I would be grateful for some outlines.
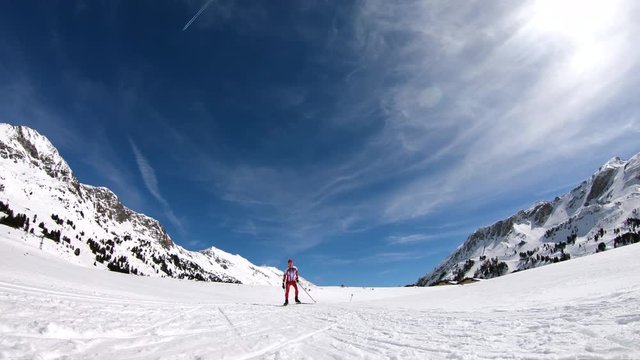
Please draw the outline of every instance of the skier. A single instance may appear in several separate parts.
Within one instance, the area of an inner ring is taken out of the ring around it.
[[[289,258],[288,263],[288,268],[284,272],[282,286],[283,289],[285,289],[285,299],[284,306],[288,305],[288,298],[289,290],[290,286],[293,286],[295,290],[295,302],[299,304],[301,303],[298,298],[298,290],[297,283],[299,280],[299,273],[297,267],[293,265],[293,260]]]

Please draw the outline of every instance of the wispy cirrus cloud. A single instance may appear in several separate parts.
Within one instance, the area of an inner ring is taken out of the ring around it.
[[[175,214],[168,202],[162,195],[158,186],[158,182],[154,168],[149,163],[147,159],[138,148],[132,139],[129,139],[130,144],[134,154],[135,160],[145,185],[147,189],[153,196],[163,207],[165,215],[170,222],[184,235],[186,231],[182,222]]]
[[[33,79],[19,48],[0,42],[0,51],[11,55],[15,63],[8,67],[0,66],[0,76],[3,80],[0,86],[0,121],[20,125],[29,126],[47,137],[68,161],[72,160],[73,169],[81,182],[101,186],[108,186],[116,192],[125,205],[140,210],[143,202],[138,193],[132,190],[132,179],[119,163],[117,154],[114,154],[102,126],[95,124],[89,128],[79,126],[71,120],[78,118],[78,112],[83,111],[84,107],[78,99],[84,100],[94,96],[99,97],[102,103],[112,101],[99,88],[96,84],[71,72],[62,73],[65,80],[57,85],[71,90],[73,95],[68,97],[80,102],[71,106],[57,107],[51,102],[40,80]],[[90,179],[84,174],[79,174],[75,164],[84,164],[92,169]]]
[[[434,235],[418,234],[414,234],[410,235],[405,235],[401,236],[397,235],[387,237],[387,242],[390,244],[407,244],[412,243],[423,242],[428,241],[434,238]]]
[[[317,261],[324,264],[336,266],[343,266],[356,264],[360,265],[383,264],[389,264],[408,261],[414,261],[428,258],[442,254],[443,249],[433,249],[426,251],[380,251],[369,255],[357,257],[347,258],[323,255],[316,255],[312,257]]]
[[[467,228],[461,228],[457,230],[447,230],[443,227],[438,229],[432,229],[429,234],[423,233],[404,235],[392,235],[387,237],[386,240],[387,244],[392,245],[408,245],[432,242],[446,238],[454,238],[456,237],[461,239],[470,234],[475,229]]]
[[[300,166],[275,162],[256,164],[248,162],[230,164],[199,149],[192,151],[207,187],[222,199],[245,209],[248,218],[230,224],[256,236],[274,239],[293,238],[297,251],[312,247],[335,235],[363,231],[388,224],[407,222],[436,213],[448,213],[455,205],[491,203],[493,197],[514,195],[531,186],[537,192],[578,180],[597,168],[603,158],[639,150],[634,139],[640,124],[633,114],[640,106],[632,95],[639,80],[640,49],[632,45],[640,27],[629,14],[640,14],[634,1],[621,1],[591,22],[585,20],[598,11],[598,2],[573,2],[572,23],[547,26],[544,19],[555,12],[538,8],[534,1],[516,3],[471,1],[463,5],[426,1],[374,1],[359,2],[348,20],[334,24],[324,39],[317,39],[349,69],[335,91],[334,102],[322,110],[321,127],[329,136],[346,132],[358,138],[358,145],[338,158]],[[390,245],[420,244],[436,238],[438,230],[418,236],[381,237]],[[303,102],[309,113],[313,113],[312,103]]]
[[[559,11],[551,1],[545,5],[551,8],[543,14],[536,13],[537,2],[511,4],[503,3],[469,2],[463,7],[433,2],[411,1],[400,4],[381,1],[363,2],[354,25],[354,48],[363,54],[358,69],[369,69],[348,77],[352,84],[355,77],[368,84],[367,76],[375,76],[381,87],[361,93],[377,99],[384,112],[385,127],[370,147],[388,150],[375,159],[379,169],[396,169],[404,173],[409,167],[422,173],[413,176],[410,184],[392,191],[386,199],[384,219],[398,221],[424,215],[466,197],[489,192],[514,190],[546,175],[542,169],[562,166],[567,160],[613,147],[625,139],[627,152],[635,146],[628,136],[630,118],[620,115],[620,99],[629,104],[628,92],[637,82],[640,53],[630,46],[639,27],[627,14],[638,13],[638,6],[632,1],[619,1],[591,24],[586,19],[603,7],[596,2],[573,2],[571,6],[555,5],[573,11],[559,28],[545,28],[540,19]],[[588,55],[597,48],[595,60]]]
[[[141,174],[144,183],[148,190],[154,197],[159,202],[164,206],[168,207],[168,203],[161,194],[159,190],[157,178],[155,174],[155,170],[151,166],[148,161],[140,151],[133,141],[130,138],[130,144],[132,148],[138,168]]]

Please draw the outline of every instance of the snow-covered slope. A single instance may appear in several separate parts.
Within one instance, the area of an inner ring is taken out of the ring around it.
[[[297,359],[640,359],[640,261],[640,244],[463,286],[388,288],[313,287],[308,291],[318,304],[282,306],[283,295],[280,287],[187,281],[165,278],[131,276],[89,268],[79,272],[77,267],[42,250],[28,240],[31,235],[0,225],[0,288],[0,359]],[[300,299],[311,304],[311,298],[302,291]]]
[[[201,252],[191,252],[175,244],[158,221],[129,209],[122,204],[116,195],[107,188],[91,186],[79,183],[68,165],[48,139],[34,130],[25,127],[0,124],[0,223],[34,234],[28,241],[37,241],[44,251],[55,253],[68,261],[79,265],[147,276],[162,276],[209,281],[253,284],[280,285],[282,272],[274,268],[257,266],[238,255],[233,255],[213,247]]]
[[[489,278],[582,256],[640,241],[640,153],[626,161],[616,158],[611,159],[592,176],[569,193],[550,202],[541,202],[491,226],[478,229],[451,255],[430,273],[418,280],[417,285],[423,286],[451,280],[460,281],[468,277]]]

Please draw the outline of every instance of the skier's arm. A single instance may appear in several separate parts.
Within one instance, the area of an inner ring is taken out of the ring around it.
[[[299,282],[299,272],[296,268],[296,282]]]

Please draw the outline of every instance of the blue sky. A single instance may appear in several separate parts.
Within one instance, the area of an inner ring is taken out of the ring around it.
[[[636,45],[640,27],[640,3],[631,0],[508,1],[289,1],[178,0],[172,1],[8,1],[0,3],[0,121],[33,127],[51,139],[83,183],[110,187],[128,207],[161,220],[176,243],[193,251],[213,246],[244,256],[254,263],[284,267],[291,256],[309,280],[323,285],[391,286],[411,283],[435,267],[478,227],[489,225],[535,203],[565,193],[613,156],[627,158],[640,150],[640,47]],[[184,30],[185,25],[207,3],[206,9]]]

